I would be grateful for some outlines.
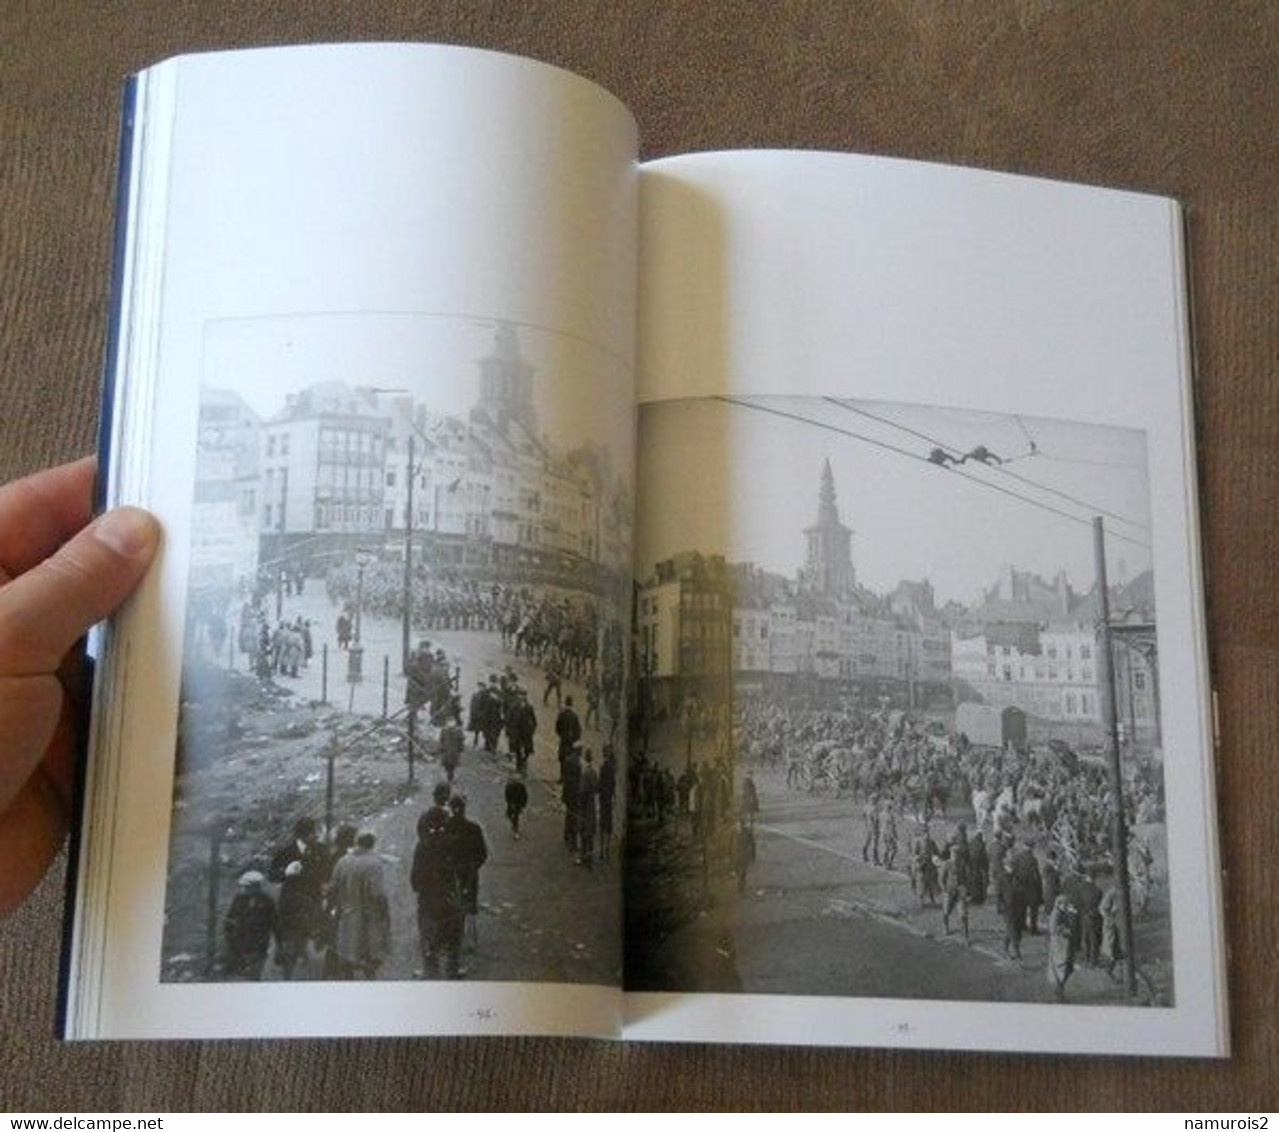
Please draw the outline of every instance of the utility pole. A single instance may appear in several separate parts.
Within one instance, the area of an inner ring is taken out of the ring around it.
[[[1115,861],[1116,883],[1120,904],[1121,936],[1124,952],[1126,989],[1130,996],[1136,993],[1136,969],[1133,942],[1133,928],[1128,866],[1127,835],[1123,801],[1123,785],[1118,734],[1117,701],[1114,659],[1112,653],[1103,520],[1099,515],[1093,519],[1096,582],[1099,596],[1098,623],[1098,683],[1102,701],[1102,716],[1105,732],[1114,809],[1112,828],[1112,855]]]
[[[408,438],[408,456],[406,468],[407,482],[407,498],[405,522],[405,549],[402,635],[402,669],[407,675],[409,664],[410,649],[411,615],[412,548],[414,509],[413,489],[416,474],[415,461],[415,439],[411,433]]]

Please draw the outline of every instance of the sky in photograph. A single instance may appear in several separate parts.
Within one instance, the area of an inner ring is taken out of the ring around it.
[[[464,417],[479,399],[480,360],[493,351],[496,322],[457,316],[433,316],[416,313],[343,313],[227,320],[211,323],[206,331],[203,387],[237,392],[265,421],[283,410],[286,396],[319,382],[340,381],[353,388],[361,386],[408,392],[434,413]],[[629,461],[634,432],[630,375],[616,359],[588,343],[537,328],[516,325],[522,357],[534,367],[534,396],[539,428],[557,450],[564,451],[590,440],[612,449],[619,470]]]
[[[823,461],[830,460],[841,521],[853,530],[852,554],[859,581],[877,593],[887,592],[903,579],[932,581],[939,604],[951,598],[967,605],[996,581],[1005,563],[1050,579],[1063,568],[1077,593],[1091,588],[1095,576],[1092,516],[1102,515],[1107,533],[1107,567],[1110,583],[1137,575],[1152,563],[1145,433],[1069,422],[897,404],[805,398],[749,398],[749,406],[714,400],[670,401],[642,407],[640,416],[638,572],[645,579],[656,562],[685,549],[717,554],[793,577],[805,558],[804,528],[815,522]],[[981,445],[1006,463],[981,465],[973,458],[954,471],[927,462],[934,447],[959,457]]]

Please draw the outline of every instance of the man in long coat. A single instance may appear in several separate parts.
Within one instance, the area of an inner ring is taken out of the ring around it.
[[[469,700],[467,730],[472,735],[472,745],[476,747],[480,746],[480,736],[484,733],[488,692],[486,684],[481,680]]]
[[[467,973],[460,963],[461,946],[465,927],[470,924],[473,944],[478,942],[475,921],[478,911],[479,871],[488,858],[487,845],[481,826],[467,817],[465,795],[454,794],[449,801],[450,817],[445,829],[449,867],[452,873],[457,905],[456,914],[449,919],[445,943],[445,973],[448,978],[457,978]]]
[[[385,887],[382,863],[373,850],[377,839],[370,831],[358,834],[354,850],[339,861],[334,868],[330,889],[330,899],[336,915],[335,948],[339,964],[340,977],[349,979],[358,975],[373,979],[389,951],[390,939],[389,907]]]
[[[521,773],[525,772],[529,758],[533,753],[537,719],[534,707],[529,700],[525,688],[516,688],[511,709],[506,721],[506,726],[509,749],[515,761],[517,771]]]
[[[561,781],[564,775],[564,764],[567,757],[580,740],[582,735],[582,725],[573,707],[572,696],[565,697],[564,705],[556,716],[555,731],[558,742],[558,754],[561,770]]]
[[[582,763],[578,749],[572,747],[564,757],[562,764],[561,791],[561,801],[565,808],[564,833],[564,845],[572,852],[576,853],[578,848],[578,817],[579,797]]]
[[[616,756],[611,745],[605,744],[602,760],[598,775],[598,822],[600,857],[602,861],[608,861],[611,853],[611,843],[613,832],[613,819],[616,785]]]
[[[446,830],[450,817],[448,805],[452,789],[446,782],[439,782],[434,788],[432,805],[420,815],[417,825],[418,838],[411,866],[410,885],[417,898],[419,945],[423,965],[422,974],[425,978],[437,972],[440,960],[445,954],[452,927],[452,918],[457,915],[458,903],[455,879],[450,866],[448,839]]]
[[[591,868],[593,863],[597,821],[597,800],[599,788],[599,778],[594,766],[592,752],[588,749],[583,752],[577,795],[577,807],[576,822],[579,863]]]

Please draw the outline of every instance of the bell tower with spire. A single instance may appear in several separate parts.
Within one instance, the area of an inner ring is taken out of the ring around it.
[[[481,374],[478,407],[504,432],[510,420],[518,421],[530,435],[537,436],[537,422],[533,399],[533,366],[523,359],[515,326],[501,321],[495,331],[492,351],[479,362]]]
[[[856,578],[851,556],[851,542],[852,530],[840,522],[832,471],[827,457],[822,472],[816,522],[804,530],[807,543],[806,563],[800,572],[800,582],[815,593],[837,598],[850,596],[855,587]]]

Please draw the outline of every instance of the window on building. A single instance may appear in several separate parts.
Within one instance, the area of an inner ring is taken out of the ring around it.
[[[1049,645],[1047,649],[1047,656],[1053,660],[1057,659],[1057,649],[1055,645]]]
[[[1012,674],[1012,666],[1007,664],[1003,666],[1003,679],[1007,682],[1011,682],[1013,677]]]
[[[1083,660],[1090,660],[1092,657],[1092,651],[1091,646],[1087,644],[1080,645],[1080,658]]]
[[[392,470],[386,472],[385,483],[387,487],[394,487],[396,484],[396,472]]]
[[[266,457],[273,457],[276,452],[276,438],[273,434],[267,437],[266,444]]]
[[[1081,677],[1084,683],[1091,683],[1093,680],[1093,673],[1090,667],[1085,666],[1081,672]]]
[[[273,521],[273,505],[269,503],[265,505],[264,512],[264,527],[268,529],[271,528]]]
[[[286,456],[289,454],[289,447],[290,435],[286,433],[281,435],[280,440],[280,456]]]
[[[1085,693],[1081,695],[1081,713],[1087,716],[1091,716],[1094,712],[1093,699],[1090,694]]]
[[[1072,715],[1076,714],[1076,698],[1074,693],[1067,693],[1065,698],[1066,712],[1067,715]]]
[[[1133,681],[1135,689],[1139,691],[1145,691],[1146,687],[1146,674],[1141,671],[1136,671],[1133,676]]]

